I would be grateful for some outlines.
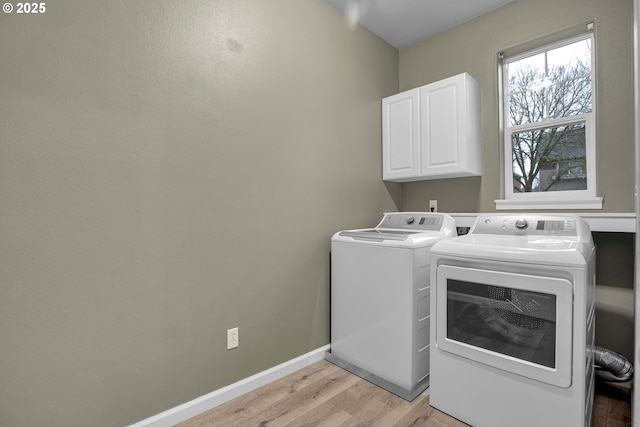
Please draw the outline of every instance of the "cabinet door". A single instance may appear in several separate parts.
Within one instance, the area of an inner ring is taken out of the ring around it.
[[[417,88],[390,97],[384,98],[382,102],[383,134],[383,179],[393,181],[406,181],[414,179],[420,175],[420,120],[419,89]]]
[[[424,178],[455,177],[480,175],[479,128],[479,85],[466,72],[425,86],[420,88],[421,115],[421,172]]]

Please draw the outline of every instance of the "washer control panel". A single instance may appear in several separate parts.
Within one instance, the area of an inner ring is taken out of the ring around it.
[[[577,236],[576,223],[575,217],[559,215],[480,215],[477,219],[474,227],[471,231],[472,234],[518,235],[567,236]]]
[[[415,212],[410,213],[386,213],[381,222],[375,227],[378,229],[402,229],[418,231],[430,230],[434,231],[438,231],[442,228],[443,222],[443,215],[437,213]]]

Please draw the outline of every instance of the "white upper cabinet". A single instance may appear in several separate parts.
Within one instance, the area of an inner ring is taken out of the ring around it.
[[[467,73],[465,73],[382,99],[383,133],[383,180],[403,182],[433,179],[475,176],[481,175],[480,130],[480,92],[478,82]]]
[[[384,166],[383,179],[388,180],[395,180],[410,179],[420,175],[420,110],[419,106],[420,98],[420,89],[416,88],[390,97],[384,98],[382,102],[383,112],[383,162]]]

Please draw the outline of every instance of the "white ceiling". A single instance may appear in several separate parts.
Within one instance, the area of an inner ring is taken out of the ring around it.
[[[350,21],[359,23],[398,49],[406,47],[511,2],[515,0],[325,0],[343,13]]]

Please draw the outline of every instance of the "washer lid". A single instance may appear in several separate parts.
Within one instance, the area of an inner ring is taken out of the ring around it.
[[[338,234],[341,236],[351,237],[357,240],[365,240],[382,241],[386,240],[405,241],[410,235],[420,233],[417,231],[403,231],[387,230],[370,229],[366,230],[357,230],[343,231]]]
[[[455,220],[449,215],[440,213],[422,212],[396,212],[394,213],[387,213],[375,228],[346,230],[335,233],[332,237],[332,242],[357,243],[403,248],[414,248],[430,246],[442,239],[456,236]]]

